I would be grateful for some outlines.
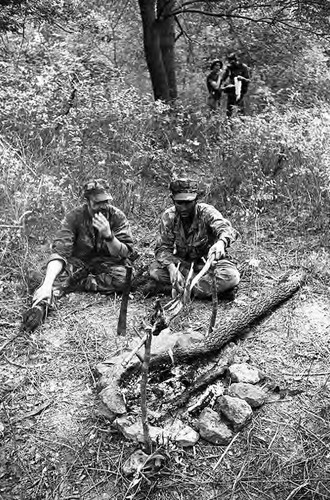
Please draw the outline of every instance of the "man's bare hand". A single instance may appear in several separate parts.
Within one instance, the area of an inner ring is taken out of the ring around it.
[[[168,268],[170,279],[173,289],[174,289],[179,293],[183,292],[185,281],[184,277],[177,267],[173,264],[171,264]]]
[[[226,253],[225,250],[225,245],[224,241],[220,240],[219,241],[212,245],[212,246],[209,250],[208,255],[208,259],[213,255],[215,260],[219,260],[224,257]]]
[[[39,303],[44,300],[50,302],[52,297],[52,286],[45,283],[43,283],[35,292],[33,296],[32,305],[32,307],[36,306]]]
[[[96,213],[93,218],[93,219],[92,223],[94,228],[98,230],[100,236],[104,238],[111,237],[111,228],[109,222],[105,216],[101,213]]]

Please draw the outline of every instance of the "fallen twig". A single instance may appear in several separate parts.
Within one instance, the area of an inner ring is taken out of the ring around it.
[[[205,393],[201,395],[197,402],[191,406],[187,408],[187,414],[192,413],[200,409],[203,405],[207,404],[207,400],[211,397],[213,397],[213,392],[211,387],[209,387],[205,392]]]
[[[309,485],[309,479],[302,484],[297,487],[293,490],[291,492],[287,498],[284,500],[289,500],[295,496],[301,489]]]
[[[213,470],[215,470],[221,463],[227,453],[233,444],[236,440],[239,435],[239,433],[238,433],[234,435],[234,436],[230,442],[225,449],[223,453],[220,457],[216,464],[213,466]]]
[[[39,414],[46,409],[52,404],[52,401],[48,401],[48,402],[42,404],[37,407],[36,409],[29,412],[20,417],[17,418],[12,422],[17,423],[27,418],[38,415]]]
[[[145,343],[147,339],[148,334],[147,334],[143,336],[138,344],[131,352],[127,358],[122,362],[122,366],[125,367],[126,367],[133,358],[138,352]],[[140,360],[140,357],[139,358]]]
[[[3,343],[0,347],[0,353],[5,349],[7,345],[8,345],[14,340],[21,335],[19,334],[21,333],[19,333],[15,335]]]
[[[326,449],[330,451],[330,446],[326,443],[318,436],[313,432],[305,427],[300,423],[299,426],[304,432],[311,435],[312,436],[323,445]]]
[[[294,375],[289,373],[283,372],[283,375],[292,377],[295,379],[293,380],[298,380],[302,377],[315,376],[325,376],[330,375],[330,372],[324,372],[314,373],[310,373],[310,372],[297,375]]]
[[[30,365],[25,365],[17,363],[11,360],[5,355],[3,355],[5,360],[10,364],[19,368],[28,369],[36,368],[41,367],[46,365],[48,363],[44,363],[35,365],[28,366]]]

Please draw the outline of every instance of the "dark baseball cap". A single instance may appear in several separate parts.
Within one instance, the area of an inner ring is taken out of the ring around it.
[[[233,52],[233,53],[228,54],[226,58],[228,62],[229,61],[237,61],[238,59],[236,53]]]
[[[83,187],[83,194],[86,199],[92,196],[96,202],[108,201],[112,200],[112,197],[108,191],[109,190],[109,186],[106,180],[102,179],[94,179],[85,183]]]
[[[198,185],[197,181],[190,179],[186,179],[180,178],[182,179],[176,179],[171,181],[170,186],[170,190],[172,194],[174,201],[192,201],[196,199],[198,194]]]

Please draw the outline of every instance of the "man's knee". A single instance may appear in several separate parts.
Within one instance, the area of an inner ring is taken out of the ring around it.
[[[126,268],[123,266],[116,266],[108,269],[106,272],[100,273],[95,275],[95,279],[97,284],[97,291],[102,293],[106,293],[121,292],[124,290],[126,281]]]
[[[239,271],[235,268],[233,268],[228,274],[228,289],[234,288],[234,287],[238,285],[240,281],[240,276]]]
[[[220,261],[215,270],[216,279],[218,286],[219,292],[223,292],[231,289],[238,285],[240,280],[240,275],[235,265],[229,261]]]
[[[152,279],[158,282],[163,283],[170,283],[169,273],[168,272],[167,268],[160,267],[157,262],[153,262],[150,266],[149,270],[149,274]]]

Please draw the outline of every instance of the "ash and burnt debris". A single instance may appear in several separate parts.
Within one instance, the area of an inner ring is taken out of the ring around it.
[[[172,442],[179,446],[193,446],[200,437],[214,444],[228,444],[235,434],[251,421],[254,410],[264,404],[267,396],[266,391],[260,386],[263,376],[259,370],[248,363],[249,359],[248,354],[241,348],[235,344],[229,344],[223,351],[218,363],[224,362],[226,368],[223,373],[222,379],[212,383],[200,394],[192,396],[189,400],[189,404],[179,409],[173,407],[173,401],[204,375],[206,370],[210,369],[211,360],[199,360],[193,365],[165,366],[163,371],[160,366],[149,375],[147,392],[148,398],[148,416],[151,441],[158,446]],[[121,389],[125,407],[125,413],[122,408],[117,412],[113,405],[113,398],[107,398],[112,417],[112,423],[122,434],[128,440],[143,445],[144,441],[141,419],[140,396],[140,377],[136,372],[130,379],[125,381],[125,386]]]

